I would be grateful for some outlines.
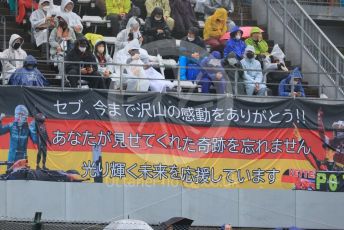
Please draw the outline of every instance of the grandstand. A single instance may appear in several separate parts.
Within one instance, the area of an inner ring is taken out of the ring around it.
[[[80,70],[76,87],[71,87],[67,65],[85,66],[92,69],[92,79],[103,78],[99,71],[93,71],[92,66],[102,66],[100,62],[83,61],[51,60],[49,42],[37,48],[32,26],[29,19],[35,9],[27,7],[23,23],[17,23],[18,9],[10,11],[9,1],[0,3],[0,39],[2,71],[0,93],[0,229],[104,229],[110,223],[124,219],[135,219],[144,221],[154,229],[197,229],[201,230],[224,229],[226,223],[237,229],[344,229],[342,210],[344,203],[344,128],[343,115],[344,81],[343,30],[342,16],[343,2],[332,0],[311,1],[291,0],[232,0],[234,9],[228,10],[228,32],[224,44],[233,39],[229,33],[231,20],[241,28],[249,28],[245,38],[250,38],[252,28],[259,27],[268,46],[268,52],[255,55],[260,69],[250,69],[241,64],[248,58],[246,49],[241,58],[235,57],[240,65],[224,66],[229,62],[222,47],[217,58],[215,54],[216,49],[209,42],[200,52],[199,47],[185,45],[182,40],[186,35],[171,30],[172,37],[133,47],[118,48],[118,39],[113,34],[113,21],[106,17],[99,7],[99,0],[74,0],[73,12],[80,16],[83,27],[82,35],[76,33],[78,49],[85,35],[92,49],[102,40],[110,54],[114,71],[110,87],[92,87],[92,81]],[[11,34],[17,34],[25,41],[21,48],[38,60],[37,68],[50,85],[45,87],[7,86],[4,52],[8,47]],[[284,53],[275,70],[266,69],[266,58],[275,62],[272,52],[277,43]],[[193,219],[192,226],[164,225],[166,220],[178,216]],[[197,25],[202,38],[209,16],[196,11]],[[184,79],[181,72],[197,69],[197,77]],[[247,75],[262,75],[261,82],[247,83]],[[202,80],[208,76],[211,87],[206,94],[203,90]],[[183,56],[195,62],[189,66],[180,64]],[[263,96],[257,94],[263,84],[268,88]],[[208,0],[186,0],[195,9],[195,3]],[[141,17],[138,21],[142,29],[148,21]],[[247,95],[250,83],[254,88],[254,95]],[[144,89],[135,82],[146,82],[150,85]],[[43,220],[31,219],[37,211]],[[165,86],[161,89],[153,88],[155,82]],[[219,83],[226,85],[223,92],[218,90]],[[142,61],[145,50],[150,62]],[[202,58],[193,58],[196,50]],[[137,49],[142,59],[135,59]],[[59,72],[58,65],[62,65],[63,73]],[[284,86],[286,94],[279,93]],[[115,56],[124,51],[124,56]],[[147,34],[141,30],[145,40]],[[71,54],[74,48],[65,53]]]

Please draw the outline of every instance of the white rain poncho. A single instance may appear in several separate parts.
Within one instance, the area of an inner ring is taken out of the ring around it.
[[[131,77],[139,77],[143,79],[149,78],[151,80],[139,80],[131,79],[131,86],[128,81],[127,90],[132,90],[141,89],[138,91],[143,91],[143,89],[148,90],[149,87],[151,91],[158,92],[165,92],[167,88],[172,88],[173,84],[169,81],[163,80],[165,79],[162,74],[157,71],[152,67],[145,69],[141,66],[132,66],[126,67],[122,66],[122,73],[124,78],[128,79]],[[132,64],[139,65],[148,64],[150,60],[156,59],[156,57],[150,56],[147,51],[141,48],[139,43],[137,39],[135,39],[128,43],[125,48],[121,50],[116,53],[114,59],[115,63],[120,64]],[[134,49],[138,49],[140,53],[140,60],[132,60],[127,63],[127,60],[132,59],[128,51]],[[116,65],[116,73],[120,73],[120,67]],[[129,76],[133,74],[136,76]]]
[[[46,18],[51,16],[56,15],[59,13],[60,9],[58,6],[54,5],[52,0],[49,0],[50,3],[49,8],[46,12],[42,8],[42,4],[48,0],[40,0],[38,9],[33,12],[30,17],[30,21],[32,28],[33,33],[36,43],[37,47],[44,43],[48,42],[48,29],[40,30],[35,30],[39,27],[45,24],[46,22]]]
[[[279,63],[272,63],[271,60],[270,56],[267,56],[264,60],[263,62],[264,66],[264,70],[277,70],[278,68],[278,64],[281,63],[285,63],[284,61],[285,55],[281,49],[278,44],[275,44],[272,50],[271,54],[274,58],[275,59],[279,60]],[[288,71],[288,69],[283,69],[284,71]]]
[[[128,22],[126,28],[119,32],[116,38],[116,43],[115,41],[116,48],[115,52],[116,52],[124,48],[128,43],[129,34],[131,31],[133,27],[138,26],[139,28],[137,32],[133,33],[133,39],[139,39],[143,36],[142,35],[140,31],[140,24],[135,17],[131,17]]]
[[[82,22],[80,16],[75,13],[71,11],[72,12],[67,12],[66,13],[65,8],[68,3],[73,3],[74,6],[74,3],[70,0],[62,0],[60,8],[61,8],[59,14],[56,15],[58,16],[62,16],[65,20],[66,18],[67,23],[69,27],[74,29],[74,27],[79,26],[81,27],[81,31],[80,34],[82,32],[83,28]]]

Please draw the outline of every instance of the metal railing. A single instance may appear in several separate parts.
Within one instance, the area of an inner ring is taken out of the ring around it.
[[[329,39],[310,17],[296,0],[264,0],[267,6],[268,24],[269,26],[269,15],[271,11],[283,24],[283,43],[286,44],[286,34],[287,30],[293,35],[300,45],[301,49],[300,55],[301,67],[305,52],[307,52],[317,64],[318,68],[317,70],[318,74],[323,73],[332,80],[333,84],[341,88],[339,89],[343,94],[344,77],[343,75],[344,69],[344,56]],[[335,77],[331,74],[327,73],[336,73]]]
[[[338,7],[343,6],[343,4],[344,2],[341,3],[341,0],[298,0],[298,2],[302,5],[308,5],[323,6]]]
[[[134,65],[126,64],[108,63],[108,66],[113,66],[115,76],[109,78],[117,84],[112,84],[111,88],[103,90],[117,91],[122,94],[131,93],[146,93],[148,89],[144,91],[136,90],[128,90],[127,84],[138,84],[134,81],[146,80],[153,84],[157,82],[168,85],[169,90],[155,91],[162,93],[175,93],[179,95],[184,94],[207,95],[215,95],[224,94],[228,96],[248,96],[246,93],[246,83],[243,77],[244,71],[261,72],[264,77],[262,82],[257,85],[267,87],[266,93],[260,96],[272,96],[276,97],[278,94],[278,88],[281,80],[287,77],[291,73],[277,70],[252,70],[236,68],[221,68],[191,67],[195,69],[200,68],[200,70],[206,73],[213,74],[219,72],[223,73],[223,78],[218,80],[214,79],[210,82],[214,85],[210,89],[210,93],[202,93],[201,88],[204,81],[200,78],[193,80],[184,80],[180,78],[180,69],[188,70],[190,67],[175,65],[167,65],[163,66],[158,64],[151,65],[152,68],[158,69],[162,72],[166,69],[170,69],[172,73],[166,78],[156,78],[148,75],[143,78],[126,74],[128,68],[139,67],[146,68],[148,65]],[[53,73],[49,74],[44,74],[47,79],[58,82],[58,87],[63,91],[73,89],[67,84],[73,76],[78,79],[77,88],[83,88],[83,85],[88,85],[91,78],[104,78],[98,74],[85,75],[78,73],[72,75],[64,72],[63,70],[61,79],[53,80],[57,74]],[[339,92],[338,91],[339,87],[335,85],[319,85],[306,83],[303,87],[309,92],[308,96],[317,98],[323,93],[324,89],[329,89],[336,92],[336,96],[330,99],[338,99]],[[51,64],[55,63],[65,65],[67,64],[84,65],[96,65],[99,63],[85,62],[60,61],[44,60],[39,60],[38,63]],[[303,72],[305,79],[325,77],[325,74],[317,72]],[[295,98],[294,91],[295,86],[292,80],[290,84],[290,96]],[[225,87],[225,92],[221,93],[217,92],[216,84],[222,84],[221,87]],[[271,74],[278,74],[280,80],[271,80]],[[335,78],[339,78],[339,73],[325,73]],[[5,85],[6,80],[2,77],[2,84]],[[25,61],[21,59],[11,60],[14,61]],[[9,59],[0,58],[2,62]],[[5,76],[4,69],[1,76]],[[86,80],[83,84],[81,80]],[[129,79],[133,82],[128,83]],[[118,86],[113,88],[113,85]]]

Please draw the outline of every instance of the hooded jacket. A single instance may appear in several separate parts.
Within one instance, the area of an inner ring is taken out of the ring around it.
[[[13,163],[20,159],[24,159],[27,155],[27,148],[28,138],[30,137],[33,143],[37,143],[37,135],[34,121],[30,122],[30,126],[27,122],[28,110],[24,105],[18,105],[15,109],[15,120],[11,123],[4,126],[3,127],[1,119],[0,121],[0,136],[10,132],[10,145],[8,155],[8,162]],[[26,118],[22,121],[19,120],[17,115],[18,113],[25,114]]]
[[[156,7],[162,8],[164,13],[163,16],[165,16],[170,17],[171,13],[171,9],[170,5],[169,0],[146,0],[145,5],[146,5],[147,15],[147,16],[151,16],[151,15]]]
[[[12,59],[22,59],[24,60],[27,56],[27,54],[21,47],[24,42],[23,40],[21,44],[21,45],[16,51],[13,47],[14,41],[22,37],[17,34],[12,34],[10,38],[9,44],[9,48],[3,51],[1,57],[5,59],[10,59],[8,60],[3,60],[2,63],[4,75],[5,79],[8,79],[11,74],[17,69],[22,67],[24,61],[15,61]]]
[[[245,41],[246,45],[250,45],[254,47],[256,56],[257,55],[262,54],[268,54],[268,48],[269,48],[267,43],[263,38],[262,40],[258,42],[254,40],[253,41],[252,34],[255,33],[261,33],[261,32],[260,28],[256,27],[253,27],[250,34],[251,36],[251,37],[246,39]]]
[[[174,31],[177,34],[186,34],[190,27],[198,27],[198,22],[195,15],[194,11],[191,5],[190,0],[175,0],[170,2],[170,4],[172,11],[172,18],[173,18],[175,22]]]
[[[62,0],[60,8],[60,11],[57,16],[59,16],[63,17],[66,21],[69,27],[73,28],[77,26],[80,26],[81,28],[81,33],[83,29],[83,27],[82,22],[80,16],[75,13],[71,11],[72,12],[67,12],[66,13],[65,8],[68,3],[73,3],[74,6],[74,3],[70,0]]]
[[[225,75],[222,66],[221,57],[221,53],[217,51],[213,51],[210,55],[202,60],[200,65],[201,65],[202,68],[200,72],[201,78],[208,78],[214,81],[216,73],[221,72],[222,72],[223,76]],[[210,68],[217,68],[215,69],[208,69]]]
[[[113,14],[117,14],[126,13],[126,14],[130,11],[131,7],[131,1],[129,0],[107,0],[105,1],[106,7],[107,15]]]
[[[37,64],[37,61],[33,56],[29,55],[25,58],[24,67],[21,68],[16,70],[11,76],[8,83],[10,85],[30,86],[34,86],[41,87],[48,86],[49,84],[48,82],[40,71],[36,68]],[[34,66],[34,68],[33,69],[29,69],[25,68],[29,65]]]
[[[239,31],[240,31],[242,36],[243,32],[238,26],[235,26],[230,32],[230,40],[227,41],[226,46],[224,50],[224,56],[227,57],[229,53],[233,52],[236,54],[236,58],[239,60],[241,60],[243,58],[246,46],[245,42],[242,40],[241,39],[237,40],[235,37],[236,33]]]
[[[108,65],[109,63],[113,63],[111,56],[108,53],[107,47],[105,42],[102,40],[100,40],[96,42],[94,46],[94,55],[98,64],[98,71],[103,77],[103,73],[107,70],[108,70],[112,73],[114,73],[114,65]],[[97,51],[97,47],[101,44],[103,44],[105,48],[104,52],[104,56],[105,62],[104,64],[99,63],[98,55]]]
[[[58,23],[57,23],[55,28],[51,31],[49,39],[50,49],[50,53],[52,56],[56,54],[57,50],[56,52],[57,47],[62,47],[62,43],[66,40],[62,38],[57,36],[58,26],[59,26]],[[76,39],[76,36],[74,31],[72,28],[68,27],[68,39],[70,40],[67,40],[67,50],[65,50],[66,53],[70,50],[74,43]],[[66,19],[62,17],[65,21],[67,21]]]
[[[279,96],[290,96],[291,90],[292,87],[291,82],[294,78],[303,79],[303,76],[301,72],[297,66],[285,79],[284,78],[281,82],[280,81],[278,93],[279,91]],[[301,82],[300,80],[295,86],[294,84],[294,92],[300,92],[302,97],[305,97],[305,93]]]
[[[85,66],[83,65],[91,66],[94,74],[98,69],[98,68],[96,64],[84,64],[81,62],[89,62],[96,63],[96,60],[92,52],[91,53],[91,48],[88,41],[84,38],[81,38],[76,41],[73,49],[69,52],[65,58],[65,62],[66,61],[76,62],[74,63],[66,63],[65,66],[65,71],[67,74],[71,72],[78,73],[80,73],[81,68]],[[85,52],[83,53],[79,50],[79,46],[81,42],[85,42],[87,43],[87,47]]]
[[[170,38],[170,31],[168,26],[163,17],[158,21],[154,19],[155,15],[163,15],[163,9],[158,7],[156,7],[151,14],[151,16],[146,19],[145,26],[145,31],[146,35],[148,35],[154,37],[154,39],[158,40],[159,39],[163,39]],[[163,30],[163,35],[158,35],[157,32],[158,28],[159,29]]]
[[[280,63],[284,63],[285,54],[283,52],[280,48],[278,44],[275,44],[272,50],[271,55],[266,57],[263,62],[264,66],[264,70],[276,70],[281,68],[279,68]],[[272,62],[272,58],[276,60],[279,60],[279,63],[274,63]]]
[[[116,38],[116,42],[115,43],[116,47],[116,51],[117,51],[124,48],[128,43],[129,36],[131,29],[135,26],[139,26],[139,28],[137,32],[135,33],[133,33],[133,39],[139,39],[143,36],[142,35],[140,31],[140,24],[137,18],[135,17],[131,17],[128,22],[126,28],[119,32]]]
[[[227,32],[227,12],[224,8],[220,8],[216,10],[212,16],[208,17],[205,23],[204,31],[203,35],[205,40],[212,38],[216,38],[217,39],[219,38]]]
[[[248,59],[247,56],[246,57],[248,51],[254,52],[254,47],[249,45],[248,45],[245,50],[245,54],[243,59],[240,61],[242,66],[245,71],[243,76],[245,83],[249,84],[262,83],[263,81],[263,75],[261,71],[261,65],[259,61],[254,58],[252,59]],[[258,71],[253,71],[253,70],[257,70]]]

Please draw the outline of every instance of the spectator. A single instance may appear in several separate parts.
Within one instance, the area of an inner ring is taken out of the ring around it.
[[[9,44],[9,48],[3,51],[2,56],[2,58],[7,59],[2,61],[3,71],[4,75],[4,79],[8,79],[11,74],[17,69],[23,67],[23,62],[26,57],[27,57],[27,53],[21,48],[24,42],[23,38],[18,35],[19,34],[12,34],[10,38]]]
[[[225,41],[221,41],[220,39],[227,31],[227,27],[226,23],[227,19],[227,12],[224,8],[220,8],[216,10],[212,16],[208,17],[205,23],[204,34],[205,43],[209,45],[210,45],[212,50],[220,51],[222,52],[224,47]]]
[[[126,19],[127,15],[131,9],[131,4],[130,0],[105,0],[106,9],[107,15],[107,19],[110,20],[111,24],[112,31],[112,36],[117,36],[120,30],[121,21]]]
[[[280,82],[279,87],[279,96],[286,96],[301,97],[305,97],[304,88],[303,90],[302,81],[302,77],[303,79],[302,73],[301,73],[299,68],[297,67],[284,79]],[[291,89],[294,88],[294,90]]]
[[[204,93],[209,93],[209,92],[211,85],[214,85],[217,94],[222,94],[226,93],[226,88],[225,73],[222,68],[221,60],[221,56],[220,52],[216,51],[213,51],[210,56],[210,57],[205,58],[201,61],[201,65],[202,69],[199,74],[197,78],[199,79],[199,83],[201,86],[201,92]],[[214,69],[209,69],[212,68]]]
[[[17,2],[18,6],[18,10],[16,18],[16,22],[19,24],[22,24],[26,15],[26,9],[29,9],[30,11],[34,9],[34,10],[38,9],[38,5],[36,1],[34,0],[18,0]],[[11,3],[13,1],[15,5],[16,1],[14,0],[10,0]]]
[[[179,57],[180,75],[180,80],[188,80],[195,81],[197,77],[201,70],[200,66],[201,60],[200,53],[196,50],[192,52],[192,53],[190,56],[186,54],[182,55]],[[188,68],[183,68],[183,67],[187,67]]]
[[[170,1],[170,5],[172,10],[172,16],[175,21],[175,24],[173,32],[174,33],[174,37],[179,38],[180,38],[186,34],[191,27],[198,27],[198,22],[195,15],[194,11],[191,5],[190,0],[173,0],[175,1]]]
[[[245,87],[247,95],[260,95],[260,96],[264,95],[266,90],[266,86],[264,82],[263,81],[263,77],[262,70],[260,62],[255,59],[255,50],[253,46],[249,45],[248,45],[245,50],[244,59],[241,60],[241,63],[244,70],[244,76],[243,74],[245,85]]]
[[[88,85],[92,88],[106,89],[109,88],[109,82],[105,78],[101,77],[99,73],[97,72],[98,68],[96,64],[89,64],[92,63],[96,63],[96,59],[91,51],[90,46],[88,42],[85,38],[79,38],[75,43],[74,48],[66,55],[65,61],[74,62],[72,63],[65,63],[65,71],[68,77],[71,87],[77,87],[78,81],[80,79],[88,81],[89,83]]]
[[[257,27],[253,27],[250,34],[251,37],[246,39],[245,41],[246,45],[250,45],[254,47],[256,56],[257,55],[263,55],[267,56],[268,54],[268,47],[269,49],[267,42],[263,39],[261,30]]]
[[[43,44],[48,42],[48,33],[49,33],[48,29],[53,28],[55,24],[54,17],[58,12],[60,7],[53,5],[53,1],[49,0],[40,0],[39,3],[39,8],[32,13],[30,17],[30,20],[33,34],[35,39],[36,44],[37,48]]]
[[[61,10],[60,11],[57,15],[63,17],[66,21],[69,27],[73,29],[75,33],[77,38],[82,37],[83,26],[82,23],[80,16],[73,12],[74,4],[71,0],[62,0],[61,7],[60,5]]]
[[[140,45],[142,45],[143,39],[143,37],[140,31],[140,24],[137,18],[133,17],[131,17],[128,22],[126,29],[122,30],[120,33],[118,33],[116,40],[116,51],[123,49],[128,43],[130,41],[134,39],[136,39],[139,41]]]
[[[134,5],[140,9],[140,19],[141,17],[144,21],[146,19],[147,13],[146,6],[145,4],[146,0],[133,0],[131,1],[133,5]]]
[[[197,0],[196,3],[195,7],[195,11],[198,13],[204,14],[206,16],[212,15],[218,8],[224,8],[229,13],[233,13],[234,11],[234,5],[232,0]]]
[[[148,43],[154,41],[165,39],[169,39],[171,38],[170,31],[163,16],[163,9],[158,7],[156,7],[152,12],[150,16],[146,19],[145,26],[145,33],[146,37],[145,38],[145,43]]]
[[[148,52],[144,49],[141,48],[139,43],[136,38],[127,44],[125,48],[117,52],[114,58],[115,63],[122,64],[145,65],[145,67],[139,66],[132,66],[120,68],[116,65],[116,73],[120,73],[122,70],[122,74],[125,78],[123,83],[127,83],[127,90],[134,91],[146,91],[149,89],[156,92],[164,92],[168,88],[173,88],[173,84],[169,81],[165,81],[163,75],[156,71],[153,67],[149,66],[149,63],[155,61],[156,57],[148,55]],[[148,87],[147,89],[147,81],[148,83]],[[150,78],[151,80],[146,79]]]
[[[191,43],[199,47],[204,49],[206,48],[205,44],[203,40],[199,35],[199,31],[197,27],[193,27],[189,28],[187,36],[184,37],[181,42],[182,42],[181,46],[183,46],[183,42],[184,43],[186,42]]]
[[[239,60],[241,60],[243,58],[246,46],[245,42],[241,39],[243,34],[243,32],[239,27],[235,26],[230,32],[230,40],[227,41],[226,46],[224,50],[224,56],[227,57],[229,53],[233,52],[236,54],[236,58]]]
[[[285,65],[284,59],[285,55],[278,45],[277,43],[272,50],[271,55],[266,57],[263,61],[264,70],[266,73],[266,78],[268,83],[270,84],[269,87],[272,93],[272,95],[278,95],[278,86],[281,81],[288,74],[284,73],[288,71],[288,69]]]
[[[230,224],[226,224],[222,226],[221,225],[221,230],[232,230],[232,226]]]
[[[231,52],[224,58],[223,63],[223,67],[224,67],[229,80],[231,82],[231,90],[227,88],[227,92],[231,92],[235,95],[244,95],[246,94],[243,76],[243,71],[239,71],[243,68],[240,62],[237,58],[235,53]],[[227,86],[230,86],[228,83]]]
[[[120,83],[118,76],[115,74],[115,70],[114,65],[110,65],[114,62],[108,53],[106,44],[104,41],[100,40],[95,43],[94,49],[94,53],[96,60],[98,64],[98,71],[102,77],[107,78],[109,79],[107,84],[114,80],[115,84],[114,88],[116,89],[119,87]]]
[[[52,30],[49,38],[50,50],[50,56],[51,60],[56,61],[63,61],[67,53],[72,49],[76,39],[76,37],[73,29],[68,27],[68,25],[66,21],[63,17],[59,16],[58,18],[57,16],[57,27]],[[63,68],[63,64],[58,62],[57,67],[58,65],[59,74],[58,78],[62,77],[64,69]]]
[[[24,67],[21,68],[16,70],[11,76],[9,80],[8,85],[28,86],[32,86],[43,87],[49,85],[49,84],[43,75],[37,68],[37,61],[33,56],[29,55],[25,58]]]
[[[158,7],[162,9],[163,11],[163,18],[165,22],[166,22],[168,26],[170,31],[172,31],[174,27],[175,22],[173,18],[171,18],[171,10],[169,0],[146,0],[146,4],[147,16],[148,16],[152,17],[153,11]]]

